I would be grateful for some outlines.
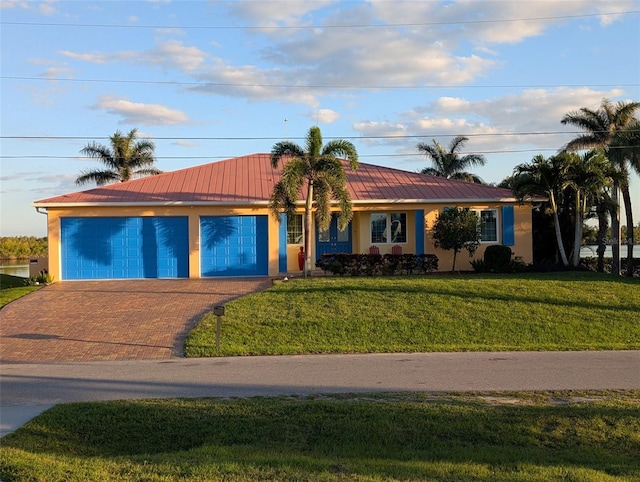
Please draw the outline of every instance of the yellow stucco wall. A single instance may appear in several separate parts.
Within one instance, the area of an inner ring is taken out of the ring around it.
[[[55,280],[62,280],[61,266],[60,217],[117,217],[150,216],[188,216],[189,236],[189,278],[200,278],[200,216],[248,215],[269,215],[269,244],[268,249],[269,257],[268,276],[278,276],[278,249],[279,229],[277,223],[267,208],[249,208],[192,206],[165,206],[163,207],[84,207],[62,208],[48,208],[49,271]]]
[[[525,263],[533,263],[532,230],[532,217],[530,204],[514,206],[514,245],[510,247],[515,257],[521,257]],[[451,207],[451,204],[431,205],[425,209],[425,224],[426,232],[425,236],[426,252],[436,254],[439,260],[439,271],[451,271],[453,261],[453,252],[435,248],[431,231],[438,215],[447,207]],[[460,205],[456,207],[468,207],[475,210],[496,209],[498,213],[499,238],[497,243],[481,243],[471,259],[465,249],[458,254],[455,268],[464,271],[473,269],[470,263],[476,259],[482,259],[487,246],[494,244],[501,244],[502,229],[500,228],[502,221],[501,204],[478,204],[476,205]]]
[[[243,215],[269,215],[268,242],[268,252],[269,256],[268,271],[269,276],[279,276],[279,225],[267,207],[251,208],[203,206],[117,207],[94,207],[48,208],[49,264],[49,271],[55,280],[61,280],[61,268],[60,217],[118,217],[141,216],[187,216],[189,229],[189,277],[200,278],[200,216]],[[400,244],[404,253],[415,253],[415,210],[423,210],[425,217],[425,245],[421,251],[439,256],[439,271],[450,271],[453,257],[451,252],[435,249],[431,235],[431,229],[438,214],[452,204],[407,204],[388,204],[354,205],[354,214],[352,222],[352,249],[354,253],[368,253],[371,245],[370,218],[372,212],[401,212],[407,214],[407,242]],[[531,207],[528,203],[522,206],[514,205],[515,243],[511,248],[515,256],[521,257],[526,264],[533,261]],[[292,273],[299,272],[297,257],[301,244],[287,245],[287,272]],[[498,225],[501,226],[501,208],[503,204],[495,204],[459,205],[459,207],[469,207],[473,209],[498,209]],[[465,250],[458,255],[457,266],[460,270],[472,269]],[[378,244],[381,254],[391,253],[392,244]],[[473,259],[481,259],[487,244],[481,244]],[[315,259],[315,235],[312,245],[312,259]]]

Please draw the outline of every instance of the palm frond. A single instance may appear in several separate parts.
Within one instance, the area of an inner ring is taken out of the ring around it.
[[[114,172],[110,171],[98,170],[87,170],[83,171],[82,170],[75,183],[79,185],[83,185],[90,182],[95,182],[99,186],[103,185],[117,182],[120,180],[118,175]]]
[[[298,145],[292,142],[288,141],[283,141],[275,144],[272,149],[271,154],[271,164],[274,169],[278,167],[280,160],[287,157],[293,157],[304,158],[305,154],[304,150]]]

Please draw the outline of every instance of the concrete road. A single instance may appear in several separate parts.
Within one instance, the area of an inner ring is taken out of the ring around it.
[[[2,364],[0,378],[0,429],[2,434],[8,433],[53,404],[78,401],[179,397],[244,397],[262,395],[396,391],[458,391],[634,389],[640,389],[640,351],[586,352],[507,352],[339,355],[173,359],[157,361],[129,361],[40,364]]]

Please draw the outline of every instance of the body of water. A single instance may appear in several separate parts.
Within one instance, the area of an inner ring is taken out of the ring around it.
[[[15,276],[26,278],[29,278],[30,274],[29,267],[29,260],[22,259],[20,260],[0,260],[0,273]]]
[[[588,246],[583,246],[581,249],[580,255],[582,258],[589,257],[597,257],[597,245],[590,245]],[[634,258],[640,258],[640,244],[635,244],[633,250],[633,254]],[[612,250],[611,246],[607,246],[605,250],[604,257],[612,257]],[[621,255],[621,258],[626,258],[627,254],[627,246],[622,246],[620,251]]]

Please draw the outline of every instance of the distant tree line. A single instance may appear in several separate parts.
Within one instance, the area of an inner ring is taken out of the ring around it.
[[[18,236],[16,237],[0,237],[0,258],[33,258],[47,256],[48,251],[47,238],[45,237],[23,236]]]

